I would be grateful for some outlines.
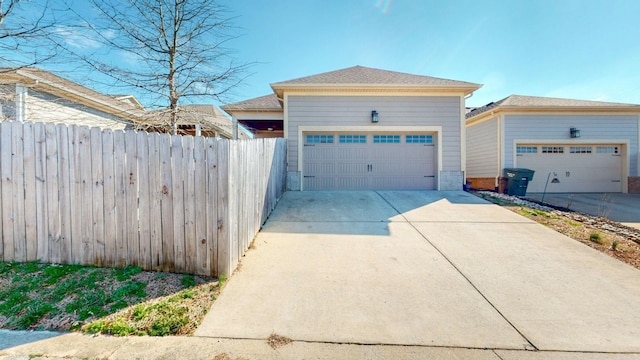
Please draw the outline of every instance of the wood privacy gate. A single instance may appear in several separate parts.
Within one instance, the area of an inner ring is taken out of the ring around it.
[[[39,261],[50,263],[81,264],[114,267],[133,265],[149,270],[217,276],[231,273],[285,190],[286,164],[286,143],[284,139],[231,140],[130,131],[113,131],[87,127],[37,123],[1,122],[0,127],[0,246],[0,261]]]

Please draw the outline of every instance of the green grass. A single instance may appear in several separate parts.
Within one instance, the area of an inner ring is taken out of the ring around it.
[[[160,289],[172,287],[162,285],[171,283],[178,292],[172,294],[155,289],[150,291],[158,296],[169,298],[164,305],[146,305],[145,301],[152,301],[147,284],[134,277],[142,272],[141,268],[130,266],[123,269],[103,268],[75,265],[53,265],[36,262],[23,263],[7,262],[0,262],[0,328],[23,330],[27,329],[46,330],[76,330],[85,327],[87,331],[108,333],[116,335],[146,334],[151,335],[166,335],[183,330],[194,320],[188,316],[189,310],[185,304],[191,304],[204,292],[209,291],[213,294],[217,293],[219,287],[211,285],[211,279],[191,275],[152,273],[150,282]],[[114,315],[129,307],[142,307],[154,320],[151,326],[138,327],[122,321],[110,321],[108,328],[99,325],[105,322],[102,318]]]
[[[592,232],[591,234],[590,232],[589,240],[592,242],[602,245],[604,244],[604,240],[602,236],[598,233],[596,232]]]
[[[173,295],[149,302],[138,304],[124,311],[100,320],[95,321],[85,326],[84,330],[89,333],[99,333],[119,336],[138,335],[160,336],[189,334],[200,324],[193,321],[192,312],[205,314],[209,305],[203,307],[202,304],[208,304],[212,303],[219,288],[219,285],[204,284],[185,289]]]

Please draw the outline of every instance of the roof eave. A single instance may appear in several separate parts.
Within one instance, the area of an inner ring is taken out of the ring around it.
[[[577,112],[582,113],[617,113],[640,114],[640,105],[618,106],[535,106],[501,105],[496,107],[474,115],[466,119],[466,123],[470,124],[492,116],[498,113],[573,113]]]
[[[225,112],[228,114],[233,116],[233,113],[244,112],[255,112],[266,113],[264,112],[273,113],[279,113],[283,112],[283,109],[267,108],[249,108],[233,107],[229,107],[221,106],[220,108]]]
[[[483,85],[470,83],[466,84],[436,85],[410,84],[294,84],[272,83],[271,87],[280,99],[286,90],[311,91],[322,91],[326,92],[335,91],[389,91],[414,91],[463,93],[467,95],[480,88]]]

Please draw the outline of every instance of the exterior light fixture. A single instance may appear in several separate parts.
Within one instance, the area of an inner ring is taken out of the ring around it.
[[[377,123],[378,121],[378,112],[376,110],[372,110],[371,115],[371,122],[373,123]]]
[[[580,136],[580,130],[576,128],[570,128],[570,137],[573,138],[579,138]]]

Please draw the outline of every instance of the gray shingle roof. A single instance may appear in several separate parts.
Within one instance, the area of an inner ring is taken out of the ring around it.
[[[480,87],[480,85],[472,83],[440,78],[377,69],[360,66],[355,66],[349,68],[303,77],[286,81],[278,82],[271,84],[272,87],[276,87],[292,85],[400,85],[458,87]]]
[[[229,112],[230,111],[255,110],[271,111],[276,110],[282,110],[280,103],[275,94],[272,94],[263,96],[242,101],[230,104],[224,105],[221,108],[225,111]]]
[[[640,105],[620,103],[583,100],[556,98],[516,95],[512,95],[498,101],[490,103],[472,110],[465,115],[467,119],[474,117],[496,108],[529,108],[533,109],[538,108],[591,108],[595,109],[600,108],[627,108],[640,110]]]

